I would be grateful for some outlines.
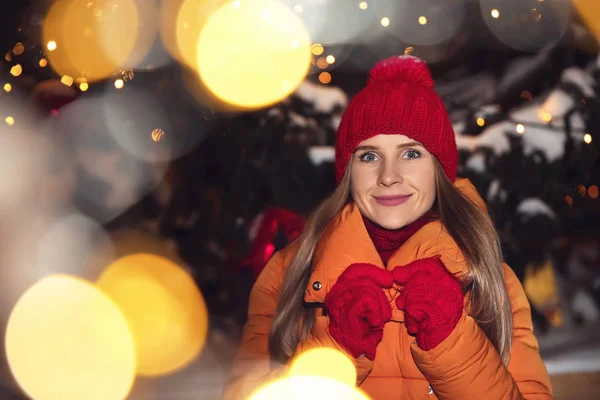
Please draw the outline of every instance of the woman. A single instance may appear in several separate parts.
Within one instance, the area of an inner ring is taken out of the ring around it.
[[[406,55],[382,61],[371,70],[368,85],[352,100],[341,121],[336,142],[336,191],[316,209],[299,240],[273,257],[253,287],[243,339],[224,398],[244,399],[261,385],[284,374],[285,365],[298,354],[315,347],[331,347],[344,352],[355,362],[358,386],[374,399],[552,399],[550,384],[532,329],[530,309],[521,285],[510,268],[503,264],[497,233],[475,188],[466,180],[456,179],[457,151],[453,130],[442,102],[435,93],[429,70],[421,60]]]

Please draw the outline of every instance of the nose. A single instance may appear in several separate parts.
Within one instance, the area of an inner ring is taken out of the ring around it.
[[[381,165],[378,178],[378,185],[388,187],[397,184],[402,183],[403,180],[399,165],[392,160],[387,160]]]

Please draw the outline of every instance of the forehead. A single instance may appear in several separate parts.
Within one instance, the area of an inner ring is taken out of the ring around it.
[[[399,134],[380,134],[363,141],[358,144],[357,148],[368,146],[369,147],[374,147],[393,148],[405,144],[417,144],[422,146],[421,143],[405,135]]]

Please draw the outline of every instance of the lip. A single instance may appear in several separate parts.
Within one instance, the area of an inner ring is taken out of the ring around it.
[[[403,195],[399,196],[375,196],[374,198],[377,203],[383,206],[389,206],[387,207],[397,206],[407,201],[412,195]]]

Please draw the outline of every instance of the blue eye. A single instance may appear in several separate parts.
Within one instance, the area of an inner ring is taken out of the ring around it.
[[[412,149],[408,149],[403,156],[403,158],[408,159],[416,159],[421,157],[421,153],[419,151]]]
[[[378,160],[378,158],[374,153],[370,152],[367,152],[361,155],[360,155],[359,159],[364,162],[374,162]]]

